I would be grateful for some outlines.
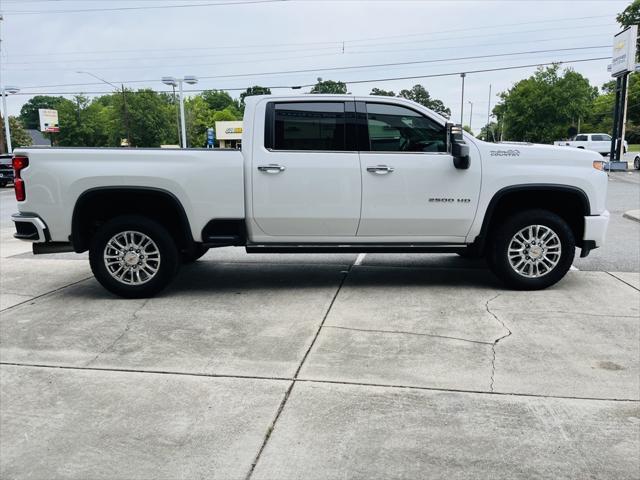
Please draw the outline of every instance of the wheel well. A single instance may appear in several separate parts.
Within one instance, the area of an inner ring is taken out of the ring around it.
[[[186,214],[178,199],[170,193],[162,190],[139,188],[111,188],[90,190],[80,196],[75,206],[72,221],[71,241],[75,251],[79,253],[87,250],[93,236],[100,226],[111,219],[121,215],[141,215],[156,221],[165,227],[175,240],[179,250],[184,250],[192,248],[194,243]]]
[[[549,187],[525,189],[525,188],[505,191],[496,195],[489,205],[480,236],[482,248],[489,234],[507,217],[517,212],[529,209],[542,209],[550,211],[560,216],[568,223],[574,234],[576,242],[576,246],[581,247],[584,234],[584,216],[590,214],[590,206],[586,195],[580,190],[568,187],[553,188]]]

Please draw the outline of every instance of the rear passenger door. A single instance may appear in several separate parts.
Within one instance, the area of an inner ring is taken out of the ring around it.
[[[360,217],[361,199],[361,184],[360,163],[353,133],[355,129],[355,104],[351,101],[316,101],[269,102],[266,107],[264,146],[256,145],[253,151],[252,178],[252,207],[255,224],[268,236],[281,237],[316,237],[316,241],[330,241],[331,237],[355,237]]]

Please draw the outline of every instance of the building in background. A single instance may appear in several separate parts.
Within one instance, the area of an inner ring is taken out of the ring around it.
[[[215,137],[219,143],[219,148],[232,148],[237,149],[241,148],[241,141],[243,129],[243,121],[217,121],[215,124]]]

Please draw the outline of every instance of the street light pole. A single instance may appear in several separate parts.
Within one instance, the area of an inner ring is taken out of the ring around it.
[[[189,75],[184,77],[183,79],[179,79],[172,77],[162,77],[162,82],[166,85],[172,86],[175,92],[175,87],[179,86],[179,100],[180,120],[181,142],[181,147],[186,150],[187,146],[186,125],[184,103],[183,83],[186,83],[190,85],[194,85],[198,83],[198,80],[196,76]]]
[[[472,126],[473,110],[473,102],[469,101],[468,102],[470,105],[470,109],[469,126],[470,130],[472,130]]]
[[[19,89],[16,87],[8,87],[10,86],[1,88],[3,115],[7,149],[7,153],[12,154],[12,146],[9,119],[7,108],[6,98],[8,94],[14,94],[19,92]]]
[[[460,76],[462,80],[462,84],[461,103],[461,119],[460,124],[463,125],[464,107],[464,95],[465,81],[466,73],[461,73]]]

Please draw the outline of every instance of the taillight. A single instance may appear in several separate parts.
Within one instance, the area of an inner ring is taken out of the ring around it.
[[[21,177],[21,171],[29,165],[29,161],[27,157],[19,156],[14,156],[12,160],[12,164],[14,171],[14,189],[17,202],[18,201],[24,201],[26,198],[26,193],[25,188],[24,181]]]

